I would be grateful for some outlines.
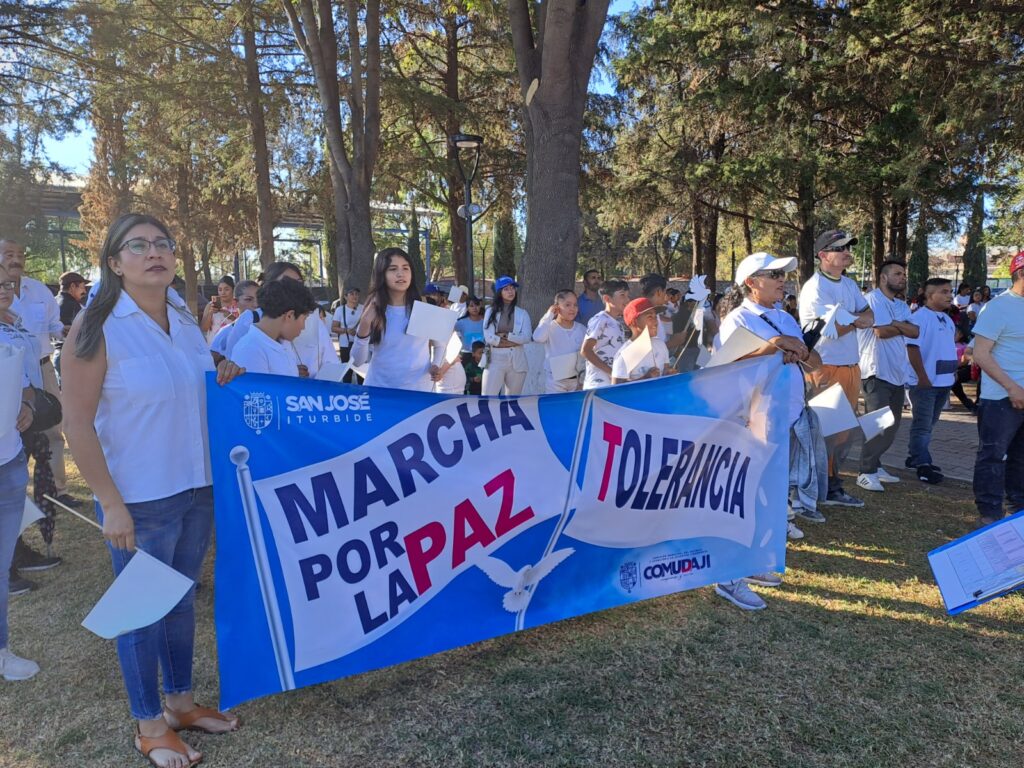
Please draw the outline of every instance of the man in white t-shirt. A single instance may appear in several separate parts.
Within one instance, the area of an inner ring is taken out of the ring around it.
[[[1009,269],[1012,283],[1009,289],[985,304],[974,327],[974,361],[983,370],[978,409],[979,444],[974,471],[973,486],[976,504],[982,525],[1002,519],[1004,494],[1013,512],[1024,509],[1024,250],[1012,257]]]
[[[838,337],[833,339],[822,337],[815,347],[823,363],[819,369],[806,375],[813,396],[839,382],[852,407],[856,409],[861,383],[856,329],[873,327],[874,317],[856,282],[844,275],[843,271],[854,262],[850,248],[858,240],[841,230],[830,230],[816,238],[814,249],[819,261],[819,269],[801,287],[798,301],[800,322],[804,328],[828,313],[830,307],[838,305],[856,318],[851,325],[836,324]],[[831,436],[826,441],[829,463],[829,492],[824,504],[857,507],[863,506],[863,501],[848,494],[843,489],[839,473],[840,466],[850,447],[850,431]]]
[[[589,322],[580,353],[587,360],[583,388],[585,390],[611,385],[612,365],[616,351],[626,342],[626,329],[621,320],[623,311],[629,300],[628,284],[620,280],[609,280],[602,284],[599,291],[605,305],[605,309],[593,316]]]
[[[908,448],[907,468],[916,468],[918,479],[935,485],[944,479],[939,467],[933,464],[929,448],[932,431],[949,396],[949,392],[954,382],[958,362],[955,345],[955,328],[953,320],[948,314],[953,298],[951,281],[943,278],[930,278],[924,285],[925,304],[911,316],[911,320],[919,329],[919,337],[907,339],[907,351],[910,364],[907,381],[911,386],[909,393],[913,411]]]
[[[43,377],[43,388],[52,395],[61,396],[56,372],[50,360],[53,349],[52,340],[63,339],[64,326],[60,318],[60,308],[53,294],[45,284],[25,275],[26,253],[24,245],[9,239],[2,239],[0,243],[0,263],[7,269],[10,279],[16,283],[15,296],[11,308],[21,319],[22,325],[35,337],[40,353],[40,366]],[[69,507],[78,508],[83,504],[68,493],[64,460],[64,441],[60,424],[44,431],[49,443],[51,456],[49,462],[54,478],[57,499]]]
[[[860,364],[861,385],[867,413],[888,407],[894,415],[896,423],[862,446],[857,486],[863,489],[878,492],[884,491],[883,483],[898,482],[899,478],[885,470],[881,464],[881,457],[891,446],[896,436],[902,416],[908,365],[906,346],[908,338],[917,338],[920,329],[911,321],[910,310],[906,302],[896,297],[906,291],[906,266],[901,261],[889,260],[882,264],[878,273],[878,287],[866,295],[866,299],[874,315],[875,327],[857,330]]]

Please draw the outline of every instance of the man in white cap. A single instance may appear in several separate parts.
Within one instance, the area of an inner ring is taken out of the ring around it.
[[[805,327],[827,314],[830,307],[837,305],[855,317],[852,324],[844,325],[836,323],[837,338],[821,337],[816,346],[823,364],[819,370],[806,374],[812,397],[839,382],[852,408],[856,409],[861,383],[857,337],[854,329],[868,329],[874,325],[874,315],[856,282],[842,274],[854,262],[850,248],[858,240],[842,230],[830,230],[819,236],[813,247],[819,261],[819,269],[802,286],[798,301],[800,322]],[[850,431],[843,431],[827,439],[829,471],[829,491],[824,504],[862,508],[865,502],[844,492],[838,470],[850,447]]]
[[[796,258],[779,258],[767,253],[759,252],[746,257],[736,268],[736,283],[745,298],[740,306],[730,312],[722,321],[718,335],[723,344],[741,326],[766,342],[747,357],[773,355],[781,351],[784,363],[801,365],[812,371],[822,364],[817,354],[805,346],[801,329],[793,317],[781,308],[787,274],[796,268]],[[716,593],[744,610],[758,610],[766,607],[764,600],[749,588],[748,583],[771,587],[781,584],[781,578],[776,573],[766,573],[716,585]],[[824,518],[814,504],[820,490],[825,489],[824,477],[813,482],[809,498],[800,487],[800,483],[791,472],[790,489],[793,500],[792,511],[811,522],[824,522]],[[789,397],[790,426],[793,431],[791,454],[798,449],[801,442],[795,431],[801,421],[806,425],[804,384],[802,374],[793,372]],[[789,538],[803,538],[803,533],[790,521],[788,531]],[[793,465],[804,464],[794,460]]]

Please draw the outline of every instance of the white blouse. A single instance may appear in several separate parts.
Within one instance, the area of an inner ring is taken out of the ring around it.
[[[416,391],[430,392],[434,388],[429,371],[431,364],[440,365],[443,359],[445,349],[439,345],[435,346],[432,360],[430,341],[426,339],[406,334],[410,314],[405,306],[390,306],[386,307],[386,327],[380,343],[370,346],[368,338],[355,337],[352,345],[351,360],[354,365],[360,366],[370,361],[364,385]]]
[[[214,370],[212,358],[200,328],[187,312],[168,306],[169,334],[140,309],[128,293],[124,291],[103,326],[107,365],[94,425],[112,478],[126,504],[157,500],[188,490],[207,486],[212,483],[206,415],[205,373]]]

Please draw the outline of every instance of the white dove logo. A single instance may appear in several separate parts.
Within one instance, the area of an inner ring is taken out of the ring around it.
[[[488,557],[476,564],[496,585],[510,589],[503,595],[502,606],[511,613],[517,613],[528,605],[528,597],[527,588],[536,585],[558,565],[576,551],[572,548],[565,548],[551,553],[535,565],[526,565],[516,572],[505,562],[494,557]]]

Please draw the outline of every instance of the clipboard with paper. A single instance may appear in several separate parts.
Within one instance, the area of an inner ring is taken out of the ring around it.
[[[1024,587],[1024,510],[1009,517],[986,526],[929,552],[928,559],[948,613],[955,615]]]

